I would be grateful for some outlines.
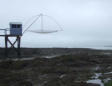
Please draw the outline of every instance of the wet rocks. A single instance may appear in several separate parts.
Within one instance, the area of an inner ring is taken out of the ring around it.
[[[87,49],[60,49],[62,50],[56,49],[50,49],[48,52],[47,50],[49,49],[42,50],[43,49],[39,49],[43,52],[40,53],[47,51],[47,53],[50,54],[51,52],[53,56],[54,55],[61,53],[66,55],[62,55],[52,58],[48,59],[48,58],[39,57],[35,48],[32,52],[32,50],[28,49],[28,50],[23,51],[24,57],[26,52],[30,52],[28,54],[32,59],[32,56],[36,58],[35,59],[29,60],[18,60],[14,61],[10,59],[9,61],[1,61],[0,64],[0,78],[2,78],[0,81],[0,85],[3,86],[101,86],[97,84],[88,83],[84,83],[92,77],[95,72],[102,72],[103,70],[110,71],[112,68],[112,63],[111,65],[112,60],[112,56],[108,55],[102,55],[101,53],[102,51],[93,50]],[[93,70],[93,69],[98,66],[99,67],[95,70]],[[47,55],[47,54],[43,54],[46,55]],[[106,75],[105,77],[107,77]]]
[[[93,83],[95,84],[92,83],[83,83],[83,82],[79,85],[82,86],[101,86],[98,84]]]

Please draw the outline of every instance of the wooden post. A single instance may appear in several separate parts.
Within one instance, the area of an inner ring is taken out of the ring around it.
[[[17,40],[18,45],[17,43],[18,52],[18,56],[20,56],[21,55],[20,48],[21,37],[19,36],[17,36],[17,38],[18,42]]]
[[[5,35],[5,56],[8,56],[8,51],[9,53],[8,49],[10,48],[15,49],[16,52],[19,57],[21,55],[20,44],[21,40],[21,36],[17,35],[11,36],[13,35]],[[11,42],[9,38],[10,37],[16,37],[16,41],[15,39],[14,43]],[[8,46],[8,42],[11,46],[9,48]],[[17,47],[15,47],[15,45],[17,42]]]
[[[8,42],[7,44],[8,37],[9,36],[5,35],[5,56],[8,56],[8,51],[7,53],[8,49],[7,51],[8,47]]]

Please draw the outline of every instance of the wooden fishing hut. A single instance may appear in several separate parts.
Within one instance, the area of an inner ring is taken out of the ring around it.
[[[16,51],[18,56],[20,56],[21,55],[20,50],[21,41],[22,31],[22,23],[20,22],[10,22],[9,24],[9,28],[7,29],[0,29],[1,30],[5,33],[4,34],[0,34],[0,37],[4,37],[5,41],[5,55],[8,56],[8,54],[11,48],[12,48]],[[12,41],[10,41],[12,40],[8,38],[15,38],[14,42]],[[9,48],[9,46],[10,46],[10,47]]]

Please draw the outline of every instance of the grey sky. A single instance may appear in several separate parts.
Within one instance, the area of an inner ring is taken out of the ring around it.
[[[112,0],[9,0],[0,0],[0,28],[4,28],[8,27],[8,23],[12,21],[22,21],[23,23],[32,16],[36,15],[40,13],[43,13],[53,17],[61,24],[64,30],[64,31],[57,33],[49,34],[45,35],[35,34],[29,33],[29,32],[24,35],[22,39],[22,46],[24,46],[28,47],[29,45],[35,47],[35,46],[38,47],[67,47],[94,46],[98,46],[111,45],[112,43]],[[1,47],[3,44],[2,42],[2,45],[0,45]]]

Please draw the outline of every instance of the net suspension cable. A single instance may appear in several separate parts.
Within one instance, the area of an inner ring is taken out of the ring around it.
[[[23,32],[23,34],[28,31],[36,33],[51,33],[60,31],[64,31],[63,30],[61,26],[53,17],[46,15],[41,14],[39,15],[34,16],[30,19],[29,20],[30,22],[31,19],[36,17],[36,18]],[[44,28],[44,23],[43,18],[44,16],[49,18],[50,19],[54,22],[55,22],[55,24],[61,29],[59,30],[49,31],[45,31]],[[41,19],[41,31],[39,31],[29,30],[30,27],[38,20],[39,20],[40,17]],[[27,23],[29,22],[26,23],[25,22],[25,26]]]
[[[37,15],[36,17],[37,17],[28,27],[24,30],[22,34],[24,34],[35,22],[39,19],[41,15]]]

